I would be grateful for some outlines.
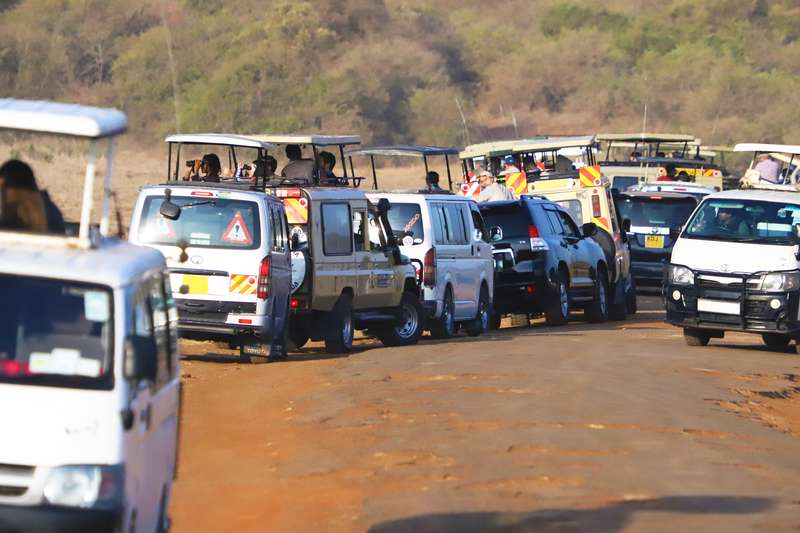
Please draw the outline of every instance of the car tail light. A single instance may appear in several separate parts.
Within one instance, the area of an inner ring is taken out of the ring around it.
[[[436,283],[436,253],[435,248],[431,248],[425,253],[423,268],[423,282],[426,287],[434,287]]]
[[[276,190],[275,195],[279,198],[299,198],[303,195],[301,189],[296,189],[280,189]]]
[[[528,227],[528,231],[530,243],[530,247],[531,251],[545,251],[550,249],[546,241],[541,237],[537,227],[535,225],[531,225]]]
[[[601,217],[602,213],[601,214],[600,195],[596,194],[592,196],[592,206],[593,218],[597,218]]]
[[[267,299],[269,292],[270,259],[268,255],[261,261],[257,286],[257,297],[263,300]]]
[[[189,194],[192,196],[207,197],[214,197],[215,193],[214,192],[206,191],[193,191]]]

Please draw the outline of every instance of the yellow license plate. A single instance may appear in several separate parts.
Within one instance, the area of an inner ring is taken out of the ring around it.
[[[647,235],[645,239],[645,248],[664,248],[664,235]]]
[[[208,294],[208,277],[200,275],[183,275],[183,285],[188,286],[188,294]]]

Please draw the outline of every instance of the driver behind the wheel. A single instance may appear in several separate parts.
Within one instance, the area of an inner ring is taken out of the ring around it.
[[[743,236],[750,235],[750,228],[746,222],[739,216],[736,209],[725,207],[719,207],[717,213],[717,215],[714,221],[714,225],[719,229],[726,233],[741,235]]]

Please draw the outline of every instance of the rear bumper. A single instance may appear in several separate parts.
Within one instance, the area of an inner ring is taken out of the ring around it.
[[[239,337],[251,337],[262,338],[268,341],[272,336],[272,322],[267,315],[256,315],[257,303],[230,302],[180,299],[176,299],[179,316],[178,324],[179,334],[184,337],[200,339],[217,340],[232,340]]]
[[[494,307],[495,313],[503,314],[514,313],[536,313],[543,312],[546,305],[556,293],[555,288],[550,282],[543,270],[523,274],[519,273],[501,273],[495,278],[494,297]]]
[[[118,530],[122,517],[122,509],[101,510],[79,509],[42,505],[30,506],[0,505],[0,531],[10,531],[22,533],[81,532],[110,532]]]

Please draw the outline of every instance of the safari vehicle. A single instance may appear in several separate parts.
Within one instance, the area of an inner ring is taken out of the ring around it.
[[[352,350],[354,330],[365,329],[387,345],[404,345],[416,343],[422,333],[424,317],[415,269],[400,252],[388,219],[389,202],[370,203],[363,192],[357,189],[364,178],[355,175],[352,159],[345,157],[345,147],[361,144],[359,136],[263,134],[246,136],[250,139],[275,145],[297,145],[314,155],[306,175],[276,178],[260,185],[284,203],[290,228],[292,257],[292,280],[291,315],[288,338],[292,347],[300,348],[309,340],[324,341],[329,353],[342,353]],[[337,148],[342,162],[342,174],[332,179],[319,164],[324,147]]]
[[[436,338],[453,337],[461,324],[469,336],[477,336],[486,332],[490,325],[494,279],[492,252],[489,236],[476,203],[470,199],[436,190],[423,189],[418,192],[384,192],[367,194],[370,200],[377,203],[382,199],[389,200],[391,207],[388,216],[401,252],[419,266],[418,275],[422,281],[422,295],[427,327]],[[450,173],[448,155],[457,154],[457,150],[438,147],[404,145],[372,147],[351,151],[349,157],[369,157],[372,164],[374,182],[378,183],[374,163],[374,157],[422,157],[427,162],[427,158],[436,155],[444,157],[449,179]]]
[[[700,153],[700,141],[692,135],[672,134],[635,133],[633,134],[598,134],[596,138],[605,154],[599,163],[602,171],[610,180],[613,188],[623,191],[630,186],[645,182],[655,181],[659,178],[668,175],[668,167],[674,167],[676,176],[682,172],[686,174],[688,180],[717,190],[723,190],[723,172],[720,166],[704,159]]]
[[[738,183],[741,188],[795,191],[800,191],[800,147],[791,145],[784,145],[753,143],[741,143],[734,146],[734,152],[753,152],[753,157],[748,169]],[[766,180],[759,170],[758,160],[764,157],[770,159],[776,166],[778,177],[776,184]]]
[[[667,267],[664,294],[668,322],[683,329],[686,343],[692,346],[704,346],[713,338],[723,338],[726,331],[739,331],[760,334],[765,345],[782,348],[800,337],[800,249],[800,193],[777,190],[740,190],[723,192],[707,196],[693,213],[674,246],[670,262]]]
[[[664,265],[669,261],[673,245],[687,220],[699,203],[700,198],[690,194],[674,192],[633,192],[625,191],[618,196],[616,202],[621,218],[627,221],[631,260],[631,271],[637,287],[656,287],[660,289],[662,285]]]
[[[549,325],[562,325],[568,321],[573,308],[583,308],[587,319],[592,322],[603,322],[609,317],[608,298],[609,271],[603,251],[591,237],[598,229],[594,223],[586,223],[580,229],[564,207],[539,195],[523,195],[519,200],[483,203],[479,206],[488,225],[499,228],[493,231],[492,237],[496,267],[494,310],[494,326],[498,326],[503,314],[544,315]]]
[[[512,149],[516,152],[543,164],[544,170],[531,175],[527,190],[532,194],[541,194],[565,208],[578,223],[593,223],[598,227],[592,237],[604,251],[608,271],[609,315],[612,320],[624,320],[628,314],[633,314],[637,311],[635,285],[630,270],[631,264],[628,238],[621,226],[622,220],[617,213],[609,182],[596,164],[594,150],[595,140],[593,136],[555,138],[516,144]],[[557,170],[556,163],[560,157],[566,158],[565,153],[573,157],[579,153],[581,160],[570,165],[563,161]]]
[[[64,531],[112,531],[141,532],[168,531],[168,511],[177,460],[180,379],[175,310],[164,259],[157,251],[108,237],[114,137],[127,130],[127,117],[120,111],[56,103],[0,99],[0,129],[51,134],[90,142],[78,236],[0,231],[0,292],[4,295],[0,316],[0,399],[4,432],[0,447],[0,530],[17,532]],[[107,143],[107,159],[99,229],[91,229],[97,151],[101,143]]]
[[[223,341],[239,348],[241,362],[250,362],[254,356],[267,355],[271,361],[287,357],[286,337],[291,289],[291,264],[288,229],[283,203],[252,184],[224,178],[218,183],[180,180],[180,158],[176,158],[179,164],[172,166],[165,184],[141,188],[133,213],[130,234],[131,242],[155,247],[166,257],[178,310],[180,332],[182,337]],[[275,147],[267,143],[232,135],[212,134],[183,134],[166,137],[166,142],[180,154],[215,151],[227,152],[234,167],[248,153],[257,159]]]
[[[533,171],[538,169],[532,161],[524,161],[515,154],[513,148],[516,144],[531,141],[546,139],[542,136],[522,139],[486,142],[467,146],[458,154],[462,164],[463,179],[457,194],[472,198],[477,201],[481,191],[476,174],[476,170],[479,166],[489,171],[501,182],[511,189],[516,196],[525,193],[527,189],[528,174],[526,170]],[[516,166],[517,171],[510,173],[504,172],[503,163],[506,158]]]

